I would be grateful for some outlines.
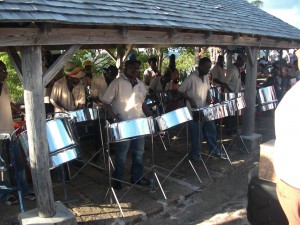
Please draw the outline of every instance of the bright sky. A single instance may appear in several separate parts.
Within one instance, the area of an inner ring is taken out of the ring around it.
[[[263,5],[262,9],[270,14],[271,14],[288,23],[291,25],[300,29],[300,0],[263,0]]]

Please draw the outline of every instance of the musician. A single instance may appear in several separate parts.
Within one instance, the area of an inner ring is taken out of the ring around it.
[[[167,69],[165,70],[164,75],[169,72],[171,72],[171,80],[169,86],[170,84],[171,90],[177,90],[179,86],[179,72],[177,68],[176,69],[176,65],[175,58],[176,58],[174,54],[171,54],[169,58],[169,65]]]
[[[150,57],[148,60],[148,64],[149,66],[144,72],[143,80],[146,85],[149,86],[152,80],[153,79],[160,76],[160,72],[158,71],[157,62],[157,58],[155,57]]]
[[[239,54],[236,61],[231,67],[228,68],[224,82],[225,86],[226,86],[225,91],[225,92],[232,93],[240,93],[242,89],[241,82],[241,74],[240,70],[243,66],[244,65],[244,61],[242,57]]]
[[[115,120],[117,122],[134,119],[142,118],[146,116],[150,116],[152,114],[145,104],[145,100],[147,92],[145,84],[137,78],[141,75],[139,71],[141,62],[133,58],[125,62],[124,74],[122,74],[111,83],[103,96],[103,100],[109,113]],[[144,146],[145,142],[144,137],[140,137],[131,140],[118,143],[118,145],[115,157],[115,169],[112,175],[116,180],[113,181],[113,187],[117,190],[122,189],[122,183],[118,180],[122,180],[124,175],[124,166],[127,154],[130,148],[132,152],[131,182],[142,186],[149,185],[149,180],[143,178],[143,169],[144,167],[143,162]]]
[[[103,98],[104,94],[111,82],[115,79],[118,74],[118,69],[116,66],[112,65],[108,66],[110,67],[104,68],[104,74],[93,78],[91,82],[91,96],[94,102],[94,107],[98,105],[99,106],[101,107],[103,104]]]
[[[209,58],[205,57],[200,59],[197,69],[193,72],[187,77],[179,88],[178,91],[182,93],[184,98],[187,100],[187,106],[192,113],[192,109],[199,109],[207,106],[210,101],[209,91],[210,85],[208,74],[211,67],[211,62]],[[189,158],[194,161],[199,161],[199,157],[202,151],[202,144],[203,136],[205,136],[207,140],[208,145],[210,149],[213,153],[212,155],[216,157],[220,157],[221,155],[220,151],[216,148],[217,144],[216,135],[216,129],[214,121],[194,121],[194,120],[189,123],[189,133],[191,138],[192,148],[189,154]]]
[[[169,90],[171,89],[170,83],[171,79],[171,71],[168,71],[164,76],[160,76],[153,78],[149,86],[149,92],[150,98],[154,104],[158,105],[158,108],[155,109],[156,113],[156,115],[160,115],[164,113],[166,107],[165,103],[166,105],[170,99],[167,99],[167,96],[165,96],[165,93]]]
[[[224,82],[225,88],[224,92],[229,93],[241,93],[242,90],[241,75],[240,69],[244,66],[244,61],[241,55],[238,55],[236,61],[232,66],[228,68],[226,76]],[[224,123],[226,130],[225,132],[229,135],[233,135],[237,132],[238,122],[235,116],[229,116],[225,118]]]
[[[77,110],[83,108],[85,105],[85,91],[84,84],[80,83],[80,79],[85,75],[81,68],[72,62],[68,62],[64,67],[64,73],[67,75],[56,82],[55,83],[51,92],[50,101],[54,106],[56,113]]]
[[[223,55],[219,55],[217,59],[217,63],[215,65],[211,70],[211,73],[214,87],[215,86],[222,86],[223,82],[224,84],[225,76],[224,61],[224,57]]]
[[[93,63],[93,62],[89,60],[86,60],[82,62],[82,65],[84,69],[85,74],[83,78],[82,77],[82,81],[85,87],[85,97],[86,95],[85,106],[87,108],[92,108],[93,106],[93,102],[91,98],[90,99],[91,86],[91,82],[93,78],[93,73],[92,69],[94,64]]]
[[[10,102],[9,91],[6,81],[7,75],[8,75],[6,65],[0,60],[0,114],[0,150],[0,163],[3,167],[3,163],[7,165],[11,164],[11,160],[7,159],[13,157],[15,162],[15,166],[17,173],[15,176],[19,180],[16,180],[18,187],[24,197],[30,200],[35,200],[35,196],[34,193],[30,192],[29,186],[26,179],[25,166],[23,158],[19,146],[15,143],[11,144],[9,139],[3,137],[11,134],[14,132],[12,113]],[[0,200],[9,205],[15,204],[19,201],[12,195],[11,190],[0,188]],[[11,187],[9,180],[6,186]],[[12,151],[9,146],[14,146]]]

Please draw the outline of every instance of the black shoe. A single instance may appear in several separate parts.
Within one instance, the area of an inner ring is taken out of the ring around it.
[[[216,151],[212,153],[210,153],[210,156],[218,158],[221,158],[221,152]]]
[[[131,181],[132,184],[134,184],[142,186],[149,186],[150,185],[150,181],[148,179],[144,178],[141,179],[137,182],[135,182]]]
[[[226,158],[227,157],[226,154],[225,154],[222,152],[215,152],[212,154],[210,155],[217,158]]]
[[[112,187],[116,190],[121,190],[122,189],[122,185],[120,181],[112,181]]]

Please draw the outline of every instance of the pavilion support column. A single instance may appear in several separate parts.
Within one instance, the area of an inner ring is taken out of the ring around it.
[[[255,125],[255,116],[256,106],[255,108],[256,100],[256,91],[257,69],[257,53],[258,49],[255,47],[248,47],[246,48],[247,52],[247,56],[246,65],[247,65],[245,85],[245,97],[246,107],[244,111],[244,117],[242,134],[247,135],[252,135],[254,131]]]
[[[49,169],[49,153],[48,144],[46,136],[46,122],[44,100],[44,89],[42,77],[42,61],[41,46],[31,46],[27,47],[23,47],[21,56],[22,58],[22,68],[24,91],[24,96],[26,115],[26,123],[27,129],[30,158],[31,171],[34,188],[37,200],[37,204],[38,216],[42,218],[48,218],[55,215],[55,209],[53,193],[51,179]]]
[[[260,148],[261,140],[261,134],[254,134],[255,122],[255,117],[256,91],[257,69],[257,53],[258,49],[255,47],[246,47],[247,58],[246,62],[247,68],[246,74],[245,89],[245,97],[246,107],[244,110],[243,126],[242,127],[241,136],[243,140],[247,147],[247,150],[250,151],[258,150]]]

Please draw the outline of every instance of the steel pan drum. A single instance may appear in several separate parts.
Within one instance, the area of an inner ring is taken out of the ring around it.
[[[108,127],[109,137],[109,141],[112,142],[119,142],[128,140],[153,134],[155,131],[154,122],[152,117],[147,117],[149,118],[141,118],[124,121],[117,123],[110,124]]]
[[[211,102],[212,104],[219,103],[222,101],[221,88],[222,87],[211,87],[209,91],[211,99]]]
[[[70,161],[79,157],[79,150],[77,142],[77,137],[75,131],[74,133],[74,128],[68,118],[55,118],[57,119],[46,121],[46,127],[47,137],[49,149],[50,159],[50,169],[54,168],[66,162]],[[28,163],[30,158],[29,153],[29,149],[28,142],[27,131],[23,131],[18,137],[19,142],[26,156],[26,160]]]
[[[224,117],[230,116],[234,116],[236,111],[237,111],[237,105],[235,99],[230,99],[232,100],[224,101],[221,103],[223,109],[223,113]]]
[[[87,109],[82,109],[75,111],[68,112],[70,115],[71,119],[73,119],[75,123],[80,122],[94,120],[98,119],[98,116],[97,109],[89,108],[85,108]]]
[[[6,171],[7,169],[6,167],[9,162],[9,149],[7,147],[8,141],[9,143],[10,134],[6,133],[0,133],[0,172],[2,171]]]
[[[194,121],[210,121],[218,119],[220,119],[226,116],[224,112],[223,105],[221,104],[217,104],[210,106],[201,108],[199,109],[194,109],[192,110],[193,118]]]
[[[183,107],[172,111],[155,118],[155,121],[156,119],[160,131],[163,131],[172,127],[188,121],[192,120],[192,117],[187,107]]]
[[[278,99],[277,101],[276,93],[274,87],[275,86],[267,86],[269,87],[265,87],[258,90],[257,93],[258,101],[261,107],[261,110],[264,111],[275,109],[277,105]]]
[[[238,110],[240,110],[246,107],[245,98],[244,100],[244,95],[242,95],[236,98],[237,111]]]

